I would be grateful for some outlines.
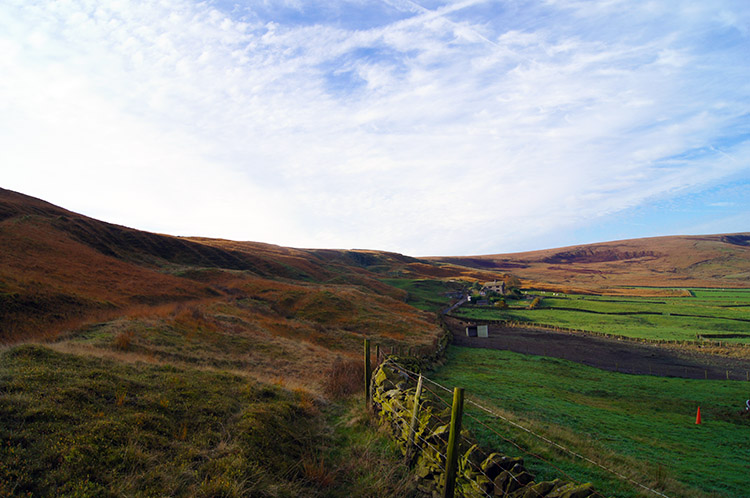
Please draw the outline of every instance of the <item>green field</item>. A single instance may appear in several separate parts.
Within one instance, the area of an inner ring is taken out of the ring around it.
[[[627,375],[604,371],[563,360],[493,350],[452,347],[448,350],[447,363],[429,377],[447,387],[465,387],[467,396],[546,437],[640,483],[660,490],[669,497],[749,497],[750,447],[747,443],[750,426],[750,418],[740,414],[750,393],[750,383],[738,381],[709,381]],[[487,448],[497,449],[509,455],[524,457],[530,470],[543,480],[561,476],[561,471],[578,481],[593,482],[603,495],[619,497],[656,496],[581,460],[570,456],[535,437],[479,410],[467,403],[464,424]],[[701,406],[703,425],[695,425],[696,411]],[[511,440],[527,451],[522,451],[506,440]],[[477,420],[487,424],[493,431],[481,425]]]
[[[541,296],[542,300],[536,309],[526,309],[530,301],[509,301],[506,309],[491,307],[463,307],[454,313],[458,317],[485,320],[508,320],[579,329],[595,332],[638,338],[665,340],[695,340],[701,337],[707,340],[750,343],[750,290],[723,290],[697,289],[691,291],[693,297],[621,297],[578,295],[528,291],[529,296]]]

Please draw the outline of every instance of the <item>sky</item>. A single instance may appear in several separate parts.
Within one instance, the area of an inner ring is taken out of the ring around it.
[[[248,1],[132,0],[4,0],[0,4],[0,185],[98,219],[158,233],[257,241],[296,247],[381,249],[417,256],[492,254],[647,236],[750,232],[750,4],[745,0],[680,1],[584,0],[310,0]]]

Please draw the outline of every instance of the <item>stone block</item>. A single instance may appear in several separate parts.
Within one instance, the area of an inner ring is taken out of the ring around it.
[[[533,477],[530,473],[525,470],[521,470],[523,471],[517,473],[513,471],[508,471],[509,477],[506,481],[505,493],[508,494],[512,493],[519,489],[523,488],[530,483],[533,482]],[[523,469],[522,467],[519,468]]]
[[[545,497],[553,490],[561,485],[563,482],[557,479],[553,481],[545,481],[537,483],[531,483],[524,489],[524,493],[519,498],[540,498]]]
[[[494,492],[495,496],[505,496],[505,490],[509,480],[510,480],[511,476],[510,472],[506,470],[502,470],[494,479],[493,482],[494,488]]]
[[[581,484],[580,485],[573,483],[568,483],[555,489],[550,493],[548,494],[546,498],[586,498],[594,494],[593,484],[589,483]]]
[[[489,477],[493,479],[504,470],[511,470],[517,465],[523,466],[524,462],[522,458],[513,458],[497,453],[491,453],[481,464],[482,471]]]

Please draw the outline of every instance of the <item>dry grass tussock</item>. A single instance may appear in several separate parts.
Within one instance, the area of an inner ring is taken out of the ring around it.
[[[364,380],[364,361],[360,359],[359,360],[337,357],[334,362],[330,365],[322,382],[322,389],[324,393],[333,399],[341,399],[356,393],[364,391],[363,378]]]

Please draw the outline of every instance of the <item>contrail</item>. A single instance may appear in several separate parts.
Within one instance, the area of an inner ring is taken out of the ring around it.
[[[439,18],[453,26],[457,27],[459,33],[463,30],[467,30],[483,41],[495,47],[500,45],[487,38],[475,29],[470,27],[461,25],[445,17],[446,14],[449,14],[477,4],[485,3],[487,0],[468,0],[434,10],[429,9],[412,0],[404,0],[397,2],[390,0],[383,0],[383,2],[398,9],[421,13],[418,17],[408,20],[410,24],[424,21]]]

